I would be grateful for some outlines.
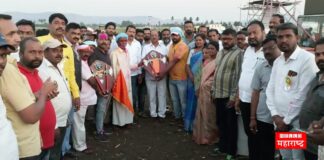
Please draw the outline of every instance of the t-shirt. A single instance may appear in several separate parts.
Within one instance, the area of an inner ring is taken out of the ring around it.
[[[172,68],[169,73],[170,79],[173,80],[187,80],[186,65],[189,52],[189,48],[188,47],[184,42],[181,41],[176,44],[171,45],[169,50],[168,57],[169,61],[171,61],[174,59],[180,59]]]
[[[35,102],[35,97],[30,88],[27,80],[20,72],[17,66],[17,61],[8,56],[7,59],[7,63],[5,68],[0,79],[0,94],[2,95],[3,101],[6,107],[7,114],[7,118],[11,121],[13,127],[17,138],[19,150],[19,157],[21,158],[35,156],[40,154],[41,150],[41,144],[39,128],[39,122],[32,124],[25,123],[18,114],[18,112],[23,110]]]
[[[42,147],[43,149],[47,149],[54,146],[54,133],[56,122],[56,117],[54,109],[52,105],[51,101],[47,101],[45,104],[44,112],[43,113],[40,120],[40,126],[39,128],[41,133],[42,141]],[[33,93],[40,91],[42,87],[43,83],[41,79],[38,74],[38,70],[36,68],[32,71],[30,71],[23,66],[19,63],[18,62],[18,67],[20,71],[27,79],[31,88]]]
[[[96,104],[97,100],[97,97],[96,92],[90,85],[90,84],[86,81],[92,77],[92,74],[89,66],[87,61],[82,60],[81,62],[82,68],[82,86],[83,86],[80,93],[80,100],[81,106],[87,106]]]
[[[0,95],[0,149],[0,154],[2,159],[11,160],[15,160],[19,158],[18,147],[16,136],[14,132],[11,124],[8,120],[6,116],[6,110],[2,99]]]

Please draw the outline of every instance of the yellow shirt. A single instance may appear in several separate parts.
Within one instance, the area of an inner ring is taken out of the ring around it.
[[[181,41],[176,44],[174,46],[174,44],[170,46],[168,56],[169,61],[171,61],[174,59],[180,59],[172,68],[169,73],[170,79],[173,80],[186,80],[187,78],[186,68],[187,60],[189,53],[189,49],[187,45],[182,41]]]
[[[8,60],[5,68],[0,78],[0,93],[3,99],[4,105],[5,103],[7,113],[7,117],[11,122],[17,138],[19,149],[19,158],[34,156],[39,155],[41,151],[41,140],[39,130],[39,122],[32,124],[28,124],[23,121],[18,114],[18,112],[23,110],[35,102],[35,97],[31,89],[27,79],[21,74],[17,66],[17,62],[12,58],[8,56]],[[4,147],[0,149],[5,149]]]
[[[63,57],[64,66],[63,68],[65,76],[67,77],[67,82],[68,80],[70,90],[72,93],[73,98],[78,98],[79,96],[79,88],[76,82],[75,77],[75,71],[74,58],[74,54],[72,49],[70,45],[63,40],[62,39],[62,43],[66,45],[67,45],[67,47],[63,49],[63,53],[64,59]],[[39,37],[37,37],[41,43],[43,43],[48,40],[53,38],[49,33],[48,35]]]

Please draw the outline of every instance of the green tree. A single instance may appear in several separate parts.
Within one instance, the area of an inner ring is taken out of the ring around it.
[[[187,17],[183,17],[185,18],[182,20],[187,21]]]
[[[206,25],[210,23],[209,22],[207,19],[204,24]]]
[[[121,24],[122,27],[125,27],[129,25],[133,25],[133,22],[126,20],[128,21],[122,21]]]
[[[242,26],[242,23],[238,21],[236,21],[232,24],[237,27],[238,26]]]
[[[174,21],[174,16],[171,16],[171,21]]]
[[[199,17],[197,16],[195,20],[197,21],[195,22],[199,22]]]
[[[190,19],[188,20],[193,21],[193,18],[191,17],[188,18]]]
[[[214,21],[212,20],[211,19],[210,24],[214,24]]]

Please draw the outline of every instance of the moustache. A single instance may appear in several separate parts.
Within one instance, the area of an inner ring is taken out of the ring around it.
[[[79,41],[80,38],[76,37],[74,37],[73,40],[78,41]]]
[[[55,59],[62,59],[64,57],[62,56],[56,56]]]
[[[56,31],[64,31],[64,29],[60,27],[61,28],[57,28]]]
[[[319,65],[324,65],[324,60],[320,60],[316,63]]]

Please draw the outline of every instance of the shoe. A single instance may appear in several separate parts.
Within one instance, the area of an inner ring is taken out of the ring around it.
[[[235,160],[234,156],[230,155],[226,155],[226,156],[225,160]]]
[[[103,131],[103,134],[107,136],[109,136],[113,134],[113,132],[111,131]]]
[[[93,150],[90,148],[88,148],[82,151],[81,152],[85,154],[89,155],[93,154]]]
[[[70,150],[71,151],[66,152],[63,157],[64,159],[68,159],[69,158],[74,159],[78,157],[76,152],[74,152]]]
[[[105,134],[101,133],[96,133],[95,135],[95,139],[99,141],[100,142],[108,142],[109,141],[107,136]]]
[[[212,150],[213,151],[209,153],[210,155],[214,157],[225,156],[226,154],[220,151],[219,148],[215,148]]]

